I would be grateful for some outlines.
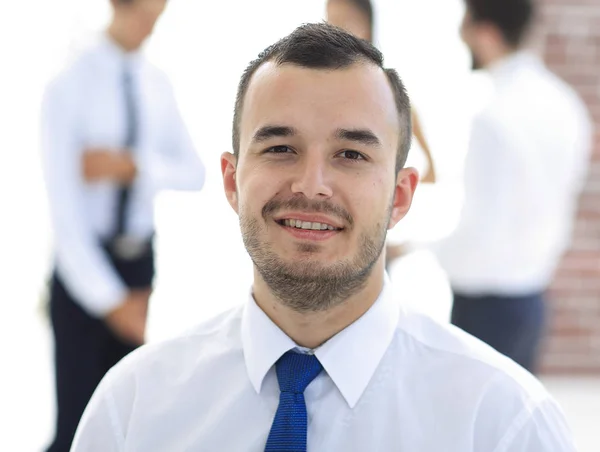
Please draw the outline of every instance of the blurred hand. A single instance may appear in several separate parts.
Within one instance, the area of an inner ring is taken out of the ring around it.
[[[132,290],[121,304],[105,316],[105,322],[113,331],[118,336],[123,340],[134,345],[140,345],[144,343],[145,339],[145,333],[148,309],[148,305],[151,289],[145,290]]]
[[[112,181],[127,185],[134,181],[137,171],[136,166],[129,152],[117,152],[102,148],[90,148],[85,150],[82,159],[82,167],[84,179],[88,182]]]

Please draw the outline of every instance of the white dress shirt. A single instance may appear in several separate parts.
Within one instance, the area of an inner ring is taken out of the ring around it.
[[[308,451],[339,452],[391,451],[420,452],[562,452],[575,450],[561,410],[539,382],[530,374],[483,343],[452,326],[439,324],[427,317],[405,311],[393,299],[387,277],[384,289],[375,304],[358,320],[313,351],[325,369],[305,390],[308,419]],[[109,372],[97,389],[84,413],[74,440],[72,452],[263,451],[278,404],[280,393],[274,365],[282,354],[299,347],[264,314],[251,297],[245,306],[231,310],[199,326],[186,336],[165,342],[146,345],[129,355]]]
[[[457,229],[446,239],[435,245],[434,250],[454,289],[465,294],[523,295],[547,289],[562,255],[570,241],[578,197],[584,181],[591,147],[591,124],[584,106],[572,89],[545,68],[539,58],[526,53],[517,53],[496,64],[490,71],[493,87],[491,99],[475,118],[465,165],[465,201]]]
[[[125,53],[106,36],[101,36],[95,44],[87,49],[65,70],[49,84],[44,97],[42,117],[42,152],[54,233],[57,271],[70,293],[92,315],[102,315],[116,306],[126,295],[126,287],[111,265],[100,243],[112,234],[116,225],[117,185],[113,183],[86,183],[82,174],[82,153],[87,148],[97,147],[117,149],[123,148],[127,130],[123,75],[127,64],[132,73],[138,120],[138,144],[133,153],[138,172],[132,188],[127,219],[129,236],[148,239],[153,233],[153,198],[161,189],[200,190],[204,181],[204,167],[195,150],[178,110],[171,85],[164,74],[145,60],[139,52]]]

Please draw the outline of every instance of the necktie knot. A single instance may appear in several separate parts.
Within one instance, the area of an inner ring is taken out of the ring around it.
[[[276,362],[276,371],[281,392],[289,392],[298,394],[302,394],[306,388],[318,375],[322,371],[322,366],[316,356],[307,354],[296,353],[292,351],[288,351]]]

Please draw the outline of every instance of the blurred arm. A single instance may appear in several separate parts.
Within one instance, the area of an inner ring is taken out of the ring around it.
[[[428,183],[436,183],[436,175],[435,168],[433,160],[429,146],[423,132],[420,121],[417,114],[413,108],[412,113],[412,117],[413,133],[424,153],[428,164],[427,172],[422,178],[421,182]]]
[[[137,162],[138,176],[138,182],[143,187],[154,192],[166,190],[199,191],[203,188],[205,177],[205,167],[197,153],[185,124],[182,118],[170,85],[166,82],[165,86],[167,99],[167,106],[161,116],[165,126],[167,137],[160,149],[153,149],[143,154],[143,158]]]
[[[106,256],[85,217],[84,200],[85,183],[83,179],[81,141],[77,135],[77,112],[74,105],[76,94],[72,92],[73,86],[62,79],[49,86],[43,102],[41,124],[42,154],[50,209],[55,241],[57,268],[63,282],[72,296],[81,303],[82,307],[92,315],[101,316],[118,306],[125,297],[127,290]]]

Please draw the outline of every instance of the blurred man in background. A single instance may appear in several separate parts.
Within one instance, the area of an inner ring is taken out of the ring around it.
[[[486,69],[492,78],[494,90],[492,97],[474,119],[465,166],[465,200],[458,227],[450,236],[435,247],[436,254],[449,277],[454,297],[451,319],[454,324],[483,340],[531,371],[535,371],[536,358],[545,323],[545,294],[560,260],[569,243],[579,195],[584,181],[591,144],[591,126],[585,107],[573,90],[549,71],[537,57],[522,49],[534,16],[534,2],[530,0],[466,0],[466,11],[461,29],[462,39],[471,51],[474,69]]]
[[[45,173],[54,233],[56,260],[51,283],[50,308],[55,344],[56,388],[58,409],[55,440],[49,448],[49,452],[64,452],[69,450],[79,419],[92,393],[106,372],[125,355],[144,342],[146,319],[154,272],[153,237],[153,198],[160,189],[200,190],[204,180],[204,167],[196,153],[178,110],[170,83],[163,74],[144,59],[140,50],[165,8],[166,0],[111,0],[113,11],[112,21],[98,42],[84,52],[49,85],[45,95],[42,119],[42,142]]]

